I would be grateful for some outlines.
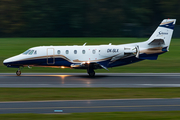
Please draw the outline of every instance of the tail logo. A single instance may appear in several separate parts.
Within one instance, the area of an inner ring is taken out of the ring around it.
[[[159,31],[157,36],[158,36],[169,35],[167,34],[169,33],[165,32],[160,31],[160,33]]]
[[[168,33],[160,31],[159,34],[160,35],[168,35]]]

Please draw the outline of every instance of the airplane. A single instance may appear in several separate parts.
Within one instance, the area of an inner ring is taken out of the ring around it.
[[[95,45],[87,46],[86,43],[81,46],[73,45],[75,46],[43,46],[33,47],[22,53],[13,57],[4,60],[3,63],[6,67],[18,68],[17,73],[16,71],[17,76],[21,76],[21,68],[26,67],[38,66],[43,67],[48,67],[67,68],[82,69],[86,69],[90,77],[95,77],[95,71],[93,70],[100,69],[106,69],[110,68],[129,64],[137,62],[144,60],[157,60],[158,55],[168,52],[173,32],[176,19],[164,19],[157,28],[151,36],[147,41],[134,43],[117,45],[113,45],[110,43],[106,45]]]

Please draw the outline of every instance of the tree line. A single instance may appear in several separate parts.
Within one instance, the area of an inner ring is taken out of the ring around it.
[[[138,35],[137,31],[145,31],[149,29],[153,28],[154,24],[156,26],[165,18],[174,18],[179,19],[180,15],[180,2],[177,0],[137,0],[139,1],[133,0],[0,0],[0,36],[3,37],[115,37],[134,36],[130,34]]]

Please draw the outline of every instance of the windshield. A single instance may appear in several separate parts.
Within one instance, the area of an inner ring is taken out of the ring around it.
[[[22,54],[27,54],[32,50],[27,50]]]
[[[29,55],[32,55],[34,51],[35,50],[31,50],[31,52],[29,52]]]

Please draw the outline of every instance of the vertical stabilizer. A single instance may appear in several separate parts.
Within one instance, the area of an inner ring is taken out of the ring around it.
[[[147,40],[148,45],[153,46],[159,46],[157,45],[161,46],[160,45],[168,48],[167,49],[168,51],[170,44],[174,28],[175,22],[176,24],[176,19],[164,19],[152,35],[148,40],[148,42]]]

